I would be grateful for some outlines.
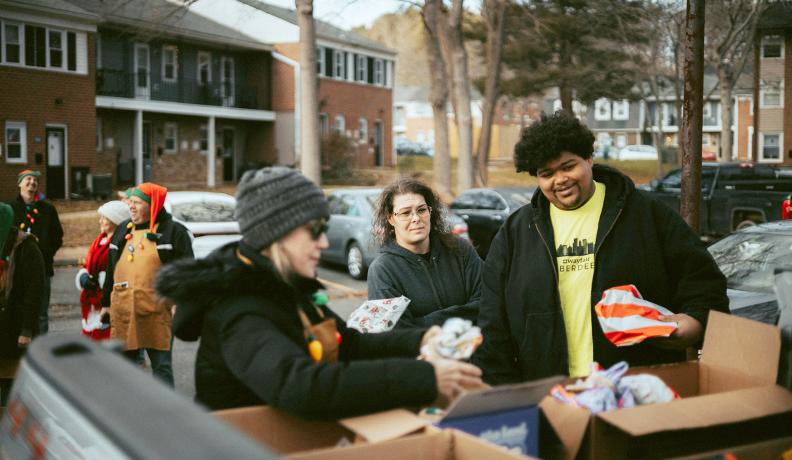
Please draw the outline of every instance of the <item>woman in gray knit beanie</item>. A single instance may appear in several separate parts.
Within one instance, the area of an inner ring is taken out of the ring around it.
[[[204,259],[175,262],[162,268],[156,284],[160,295],[174,301],[177,306],[173,327],[176,336],[187,341],[201,340],[196,359],[196,399],[212,410],[266,404],[303,417],[335,419],[406,406],[419,406],[450,401],[465,388],[481,385],[480,370],[469,364],[446,360],[424,361],[417,359],[421,345],[437,332],[425,329],[402,329],[379,334],[362,334],[348,327],[328,306],[315,272],[321,250],[327,247],[326,220],[329,216],[327,203],[320,189],[296,171],[281,166],[247,172],[241,179],[237,195],[237,215],[243,240],[222,247]]]

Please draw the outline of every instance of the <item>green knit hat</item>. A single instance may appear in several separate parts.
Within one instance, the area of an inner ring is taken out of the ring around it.
[[[39,179],[41,174],[39,171],[31,170],[24,170],[18,174],[18,185],[21,184],[21,183],[24,178],[28,176],[32,176],[38,179]]]

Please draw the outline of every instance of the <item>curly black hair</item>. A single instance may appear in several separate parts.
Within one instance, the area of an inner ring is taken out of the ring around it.
[[[579,156],[584,159],[592,158],[594,137],[591,131],[574,116],[565,111],[560,110],[551,115],[542,114],[540,120],[523,129],[519,142],[514,147],[514,160],[516,172],[528,171],[532,176],[536,176],[538,169],[549,162],[559,158],[562,152],[569,152]]]

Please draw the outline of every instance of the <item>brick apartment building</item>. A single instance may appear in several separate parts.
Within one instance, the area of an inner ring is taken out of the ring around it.
[[[760,19],[757,29],[757,37],[755,51],[754,91],[753,100],[754,113],[759,115],[753,118],[753,134],[752,145],[757,161],[792,165],[792,89],[785,85],[786,75],[792,77],[792,53],[788,53],[792,45],[792,1],[779,1],[770,3]]]
[[[0,5],[0,110],[0,201],[11,200],[17,192],[16,175],[27,168],[41,171],[41,189],[49,198],[63,198],[85,186],[86,174],[96,166],[94,143],[95,121],[94,111],[95,87],[95,69],[94,62],[97,15],[61,0],[1,0]]]
[[[332,131],[342,133],[353,141],[357,167],[391,166],[395,163],[395,154],[392,147],[393,82],[396,53],[377,43],[353,33],[340,29],[322,21],[316,20],[317,50],[317,70],[319,77],[319,124],[323,135]],[[299,33],[295,11],[275,6],[256,0],[235,0],[222,3],[222,8],[211,2],[196,2],[189,9],[226,25],[232,27],[262,43],[270,44],[274,47],[273,58],[272,84],[277,90],[273,92],[272,107],[276,114],[275,127],[275,139],[278,162],[282,164],[294,164],[299,154],[299,83]]]

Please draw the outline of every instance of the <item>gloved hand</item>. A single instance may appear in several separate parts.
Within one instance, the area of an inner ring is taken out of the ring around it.
[[[90,291],[97,289],[99,287],[98,282],[95,276],[85,273],[80,276],[80,282],[85,290]]]

